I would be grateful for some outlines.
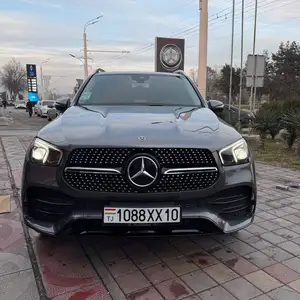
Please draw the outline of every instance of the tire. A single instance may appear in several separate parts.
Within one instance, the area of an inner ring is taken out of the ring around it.
[[[47,118],[49,122],[51,122],[51,118],[49,117]]]

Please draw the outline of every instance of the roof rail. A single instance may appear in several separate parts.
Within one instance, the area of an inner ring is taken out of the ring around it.
[[[100,68],[98,68],[95,72],[95,73],[104,72],[106,71]]]
[[[187,76],[183,70],[177,70],[172,73],[175,73],[180,74],[186,76]]]

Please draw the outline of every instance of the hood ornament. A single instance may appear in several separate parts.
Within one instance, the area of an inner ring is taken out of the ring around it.
[[[146,140],[146,137],[144,136],[140,136],[139,135],[138,140],[142,142]]]

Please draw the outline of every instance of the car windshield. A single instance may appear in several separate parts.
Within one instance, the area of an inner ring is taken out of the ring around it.
[[[26,102],[23,100],[16,100],[16,104],[22,104]]]
[[[42,104],[40,105],[46,106],[50,106],[54,104],[54,101],[42,101]]]
[[[78,105],[140,105],[185,106],[202,106],[200,98],[190,83],[184,76],[180,75],[176,76],[172,75],[156,74],[151,75],[145,74],[102,74],[93,76],[88,83],[81,94],[78,101]]]

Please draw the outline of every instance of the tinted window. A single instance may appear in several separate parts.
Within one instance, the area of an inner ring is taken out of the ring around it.
[[[183,76],[154,75],[140,74],[108,74],[106,75],[97,75],[93,76],[81,94],[78,101],[79,105],[163,105],[186,106],[197,106],[201,105],[199,97],[187,79]]]

